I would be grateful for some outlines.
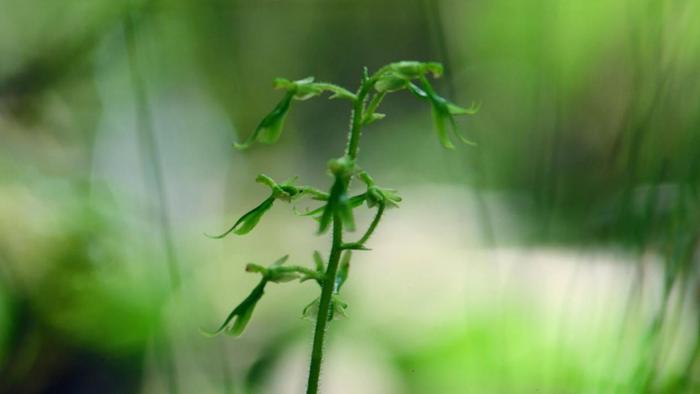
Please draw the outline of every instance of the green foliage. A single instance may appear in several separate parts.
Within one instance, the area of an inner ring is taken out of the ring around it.
[[[326,323],[339,316],[346,316],[347,303],[341,300],[339,293],[349,274],[352,250],[369,250],[365,245],[377,227],[386,208],[397,207],[401,199],[396,190],[377,186],[373,178],[357,164],[357,155],[362,128],[384,118],[384,114],[376,112],[386,94],[405,90],[430,103],[436,131],[440,142],[445,147],[453,150],[454,146],[447,133],[446,123],[450,123],[452,130],[461,141],[472,144],[458,133],[454,116],[477,113],[476,106],[466,109],[453,104],[435,92],[427,76],[439,77],[443,71],[442,64],[430,62],[403,61],[384,66],[370,76],[365,68],[360,86],[355,94],[335,84],[314,82],[313,77],[295,81],[279,78],[275,80],[274,87],[285,91],[285,95],[243,143],[234,145],[242,150],[257,142],[268,144],[276,142],[280,137],[285,119],[293,100],[306,100],[331,91],[331,98],[348,99],[352,104],[351,122],[345,155],[328,161],[327,169],[334,180],[328,193],[308,186],[294,186],[295,178],[280,184],[265,175],[258,176],[256,181],[269,187],[272,193],[260,204],[240,217],[226,232],[212,238],[222,238],[231,233],[243,235],[251,231],[278,199],[288,203],[305,196],[326,204],[300,215],[310,216],[318,221],[318,234],[322,234],[333,228],[331,253],[326,264],[317,250],[313,255],[314,269],[297,266],[285,266],[286,256],[266,268],[252,263],[247,265],[246,271],[262,274],[261,280],[249,295],[233,310],[214,334],[225,332],[234,336],[242,333],[250,319],[255,307],[264,294],[268,282],[279,283],[289,282],[297,279],[302,282],[312,279],[321,287],[321,294],[303,309],[303,316],[316,322],[316,326],[307,393],[315,393],[317,389]],[[355,232],[356,226],[353,211],[364,203],[377,212],[363,235],[353,242],[343,242],[343,231]],[[355,177],[367,186],[365,193],[349,196],[349,186]]]
[[[279,139],[284,123],[287,114],[291,106],[292,100],[307,100],[328,91],[333,93],[329,98],[341,98],[354,100],[355,96],[350,92],[338,86],[327,83],[314,83],[314,77],[310,77],[296,81],[292,81],[282,78],[277,78],[274,83],[276,89],[286,90],[286,94],[270,113],[263,118],[254,131],[243,143],[235,143],[234,145],[240,149],[245,149],[252,145],[255,141],[266,144],[273,144]]]
[[[321,284],[321,272],[317,271],[313,271],[299,266],[286,266],[282,265],[289,259],[287,254],[273,263],[268,268],[252,263],[247,264],[246,269],[247,272],[260,273],[262,277],[259,283],[252,291],[228,316],[221,326],[213,333],[205,333],[209,335],[214,335],[223,332],[233,336],[237,336],[241,334],[250,320],[255,307],[264,294],[264,289],[268,282],[279,283],[283,283],[299,279],[301,282],[309,279],[315,279]]]

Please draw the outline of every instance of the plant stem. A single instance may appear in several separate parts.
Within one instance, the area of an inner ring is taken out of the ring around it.
[[[318,389],[323,352],[324,338],[331,305],[331,299],[340,258],[342,245],[342,222],[336,213],[333,219],[332,242],[332,246],[328,264],[323,283],[314,335],[312,352],[307,387],[307,394],[316,394]]]
[[[353,104],[353,110],[347,147],[346,151],[346,155],[352,159],[355,160],[357,156],[361,134],[362,123],[364,114],[364,104],[370,85],[367,81],[363,81],[362,85],[358,90],[357,96]]]
[[[342,221],[338,214],[334,213],[333,219],[332,244],[329,260],[323,282],[322,289],[314,334],[313,345],[307,387],[307,394],[317,394],[322,361],[325,332],[331,309],[331,300],[335,284],[338,267],[343,244],[342,237],[343,226]],[[353,102],[353,108],[346,150],[346,154],[350,159],[355,160],[357,156],[365,108],[365,101],[372,83],[369,79],[364,78]],[[348,184],[350,179],[346,180]]]
[[[153,118],[149,104],[146,89],[146,82],[139,70],[136,46],[136,29],[133,12],[131,12],[124,18],[124,30],[136,115],[136,120],[140,151],[147,179],[147,186],[151,187],[157,201],[157,216],[161,239],[166,257],[166,262],[170,283],[171,290],[175,292],[179,289],[181,280],[178,265],[169,213],[167,207],[168,199],[162,166],[160,152],[158,148],[156,135],[153,126]]]
[[[385,209],[385,203],[380,203],[374,218],[365,234],[355,243],[362,245],[370,238],[377,226],[382,216]]]
[[[170,283],[170,289],[173,294],[179,290],[181,281],[169,215],[167,207],[167,195],[160,153],[158,149],[156,136],[153,127],[153,119],[147,96],[145,80],[139,70],[136,46],[136,24],[134,11],[130,10],[124,17],[124,32],[129,69],[135,107],[137,129],[139,140],[139,148],[147,179],[147,186],[151,187],[157,201],[157,214],[162,244],[165,252],[165,257]],[[177,375],[172,345],[168,337],[168,332],[164,328],[159,333],[155,333],[156,358],[162,363],[166,380],[168,394],[178,394]]]

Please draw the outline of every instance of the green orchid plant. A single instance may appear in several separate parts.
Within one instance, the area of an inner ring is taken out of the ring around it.
[[[211,238],[222,238],[230,234],[244,235],[254,229],[264,215],[277,201],[292,202],[306,197],[319,202],[321,207],[300,214],[318,220],[318,234],[324,234],[331,228],[332,237],[330,253],[326,262],[318,251],[313,252],[313,268],[284,264],[289,256],[284,256],[267,267],[251,263],[246,266],[246,271],[261,274],[261,280],[248,296],[231,312],[214,334],[225,332],[236,337],[243,332],[268,283],[282,283],[297,280],[301,282],[312,280],[320,287],[320,295],[303,309],[303,315],[316,321],[307,388],[307,394],[317,393],[322,360],[324,339],[327,323],[338,316],[344,316],[348,305],[340,298],[340,291],[348,276],[352,251],[368,251],[366,244],[376,229],[386,209],[397,207],[401,199],[395,190],[378,186],[373,178],[358,165],[357,155],[363,128],[385,117],[378,109],[386,94],[406,90],[430,104],[435,128],[440,142],[445,148],[455,149],[448,131],[448,126],[461,142],[473,144],[458,132],[454,116],[477,113],[478,107],[462,108],[450,102],[436,93],[428,79],[431,74],[435,79],[443,74],[442,64],[432,62],[401,61],[384,66],[371,75],[364,69],[359,88],[354,92],[330,83],[317,82],[311,77],[295,81],[280,78],[275,80],[274,87],[285,91],[284,97],[262,121],[243,143],[234,145],[240,149],[246,149],[255,143],[272,144],[279,140],[286,116],[294,101],[303,101],[329,92],[333,98],[348,100],[352,106],[350,127],[344,155],[329,161],[328,170],[334,180],[328,193],[309,186],[296,186],[296,177],[279,184],[267,175],[259,175],[256,181],[270,188],[270,195],[257,206],[243,215],[225,232]],[[366,230],[355,241],[345,241],[345,232],[353,232],[356,228],[353,211],[363,205],[376,211]],[[349,187],[355,178],[366,186],[365,192],[353,196],[349,196]]]

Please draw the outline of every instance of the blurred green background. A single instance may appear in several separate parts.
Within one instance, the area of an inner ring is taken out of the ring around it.
[[[326,160],[342,153],[349,111],[347,102],[318,99],[294,105],[280,143],[239,152],[231,144],[247,136],[281,97],[272,87],[274,77],[298,79],[312,75],[354,89],[365,65],[371,70],[397,60],[440,61],[447,70],[435,87],[457,104],[481,103],[479,114],[458,120],[461,131],[479,145],[442,150],[432,130],[429,108],[409,94],[392,95],[383,104],[388,118],[369,127],[364,135],[359,162],[383,185],[397,187],[404,198],[401,209],[388,212],[367,253],[356,253],[345,293],[350,318],[332,322],[322,383],[325,393],[700,393],[700,287],[698,267],[700,240],[700,2],[689,0],[356,0],[158,1],[0,0],[0,393],[299,393],[304,388],[313,324],[301,318],[301,309],[316,296],[314,286],[272,286],[257,308],[247,332],[240,339],[203,337],[199,328],[213,329],[258,281],[242,270],[248,261],[266,264],[289,252],[294,263],[309,265],[314,248],[327,253],[328,238],[314,236],[315,224],[278,205],[249,236],[212,240],[203,235],[224,230],[268,193],[252,181],[261,171],[279,180],[298,175],[304,182],[327,189]]]

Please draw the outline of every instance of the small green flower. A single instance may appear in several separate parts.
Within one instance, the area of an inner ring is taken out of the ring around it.
[[[374,179],[366,172],[362,171],[358,176],[367,186],[366,200],[368,208],[372,208],[379,205],[385,205],[387,208],[398,207],[398,203],[402,201],[402,199],[398,194],[397,189],[381,188],[376,185]]]
[[[243,143],[234,143],[234,146],[239,149],[248,149],[255,141],[266,144],[274,144],[280,137],[286,116],[290,108],[292,100],[295,94],[294,91],[288,91],[283,98],[268,115],[263,118],[256,128]]]
[[[276,261],[269,267],[264,270],[263,275],[268,281],[276,283],[283,283],[291,281],[296,279],[300,279],[300,275],[296,271],[294,266],[290,270],[286,269],[288,267],[283,267],[283,264],[287,261],[289,256],[286,255]]]
[[[404,61],[393,63],[384,68],[384,71],[379,74],[373,88],[379,92],[385,93],[398,91],[407,88],[411,80],[424,77],[428,73],[432,73],[435,78],[442,75],[443,69],[441,64],[431,62],[427,63],[415,61]]]
[[[335,294],[331,296],[331,307],[329,311],[328,322],[338,318],[346,318],[347,316],[346,310],[348,306],[348,304]],[[317,318],[320,302],[320,297],[318,297],[315,299],[303,309],[302,313],[302,317],[308,320],[315,322]]]
[[[343,157],[329,161],[328,167],[331,173],[335,176],[335,180],[331,189],[327,203],[324,208],[319,221],[319,234],[325,232],[336,215],[343,223],[348,231],[353,231],[355,227],[354,219],[352,211],[353,207],[351,201],[347,193],[348,181],[355,170],[355,163],[349,158],[343,155]]]
[[[241,335],[250,320],[255,307],[264,294],[264,289],[268,281],[263,277],[259,283],[247,297],[238,305],[231,312],[220,327],[214,333],[204,332],[206,335],[213,336],[220,334],[222,332],[226,332],[228,335],[237,336]]]
[[[292,81],[282,78],[275,79],[274,84],[275,88],[294,92],[294,99],[302,101],[321,95],[323,92],[328,91],[334,93],[329,97],[330,99],[339,98],[354,100],[356,95],[341,87],[330,83],[320,82],[314,82],[314,77],[308,77],[301,80]]]
[[[428,100],[431,104],[431,111],[434,124],[440,142],[446,149],[455,149],[448,135],[446,122],[449,122],[453,132],[464,144],[475,145],[473,142],[465,138],[458,132],[456,124],[453,115],[468,115],[474,114],[479,110],[478,106],[473,106],[469,108],[463,108],[451,103],[436,93],[428,81],[425,77],[421,77],[422,89],[414,84],[409,84],[409,90],[415,95],[420,98]]]
[[[350,250],[346,250],[343,254],[340,261],[338,271],[336,275],[334,290],[335,293],[338,293],[348,277],[350,265],[350,261],[352,256],[352,252]]]
[[[293,99],[303,101],[319,95],[326,91],[334,93],[330,98],[342,98],[354,100],[355,95],[343,88],[329,83],[314,83],[314,77],[309,77],[301,80],[293,81],[282,78],[275,79],[274,84],[274,88],[279,89],[286,90],[285,95],[269,114],[265,116],[255,129],[243,143],[234,143],[235,147],[242,150],[250,147],[253,143],[258,142],[266,144],[273,144],[279,140],[284,124],[286,116],[289,111]]]
[[[409,80],[419,78],[428,73],[432,73],[434,78],[437,78],[441,76],[443,72],[443,67],[440,63],[430,62],[406,61],[401,61],[390,65],[389,68],[397,75]]]
[[[234,224],[233,226],[223,233],[214,236],[206,235],[211,238],[220,239],[225,237],[232,232],[239,235],[243,235],[249,233],[258,223],[264,214],[272,207],[275,200],[275,196],[271,195],[260,204],[240,217]]]
[[[390,92],[394,92],[403,89],[407,87],[409,81],[405,78],[401,76],[397,75],[393,73],[387,73],[382,76],[375,82],[374,87],[376,91],[381,93]]]
[[[389,208],[398,207],[399,202],[403,199],[397,194],[397,190],[394,189],[380,188],[376,186],[372,186],[368,188],[367,196],[368,196],[366,201],[368,208],[372,208],[379,205],[383,205]]]
[[[297,266],[284,266],[289,256],[285,255],[267,267],[252,263],[246,264],[246,272],[259,273],[262,277],[259,283],[245,299],[233,309],[219,328],[213,332],[203,332],[207,335],[212,336],[225,332],[230,335],[237,336],[242,333],[250,320],[255,307],[264,294],[265,287],[269,282],[276,283],[284,283],[298,279],[302,281],[309,279],[315,279],[321,286],[322,282],[322,275],[312,270]]]
[[[294,99],[302,101],[320,95],[323,91],[323,89],[317,85],[313,83],[315,77],[308,77],[304,79],[295,81],[291,81],[281,78],[275,79],[275,88],[281,89],[285,89],[289,92],[294,92]]]
[[[324,206],[322,214],[319,220],[319,228],[318,233],[321,234],[325,232],[336,215],[343,223],[348,231],[352,231],[355,227],[350,200],[347,195],[347,186],[345,181],[340,177],[337,176],[332,187],[329,199],[326,205]]]
[[[259,205],[252,209],[237,220],[233,226],[223,233],[215,236],[207,235],[208,237],[218,239],[225,237],[232,232],[239,235],[243,235],[249,232],[257,225],[261,218],[272,206],[275,200],[281,200],[289,202],[302,196],[308,195],[315,200],[325,201],[329,198],[328,194],[317,189],[306,186],[296,186],[293,184],[297,177],[291,178],[283,183],[279,184],[269,177],[263,174],[256,176],[256,182],[266,185],[271,188],[271,195]]]

